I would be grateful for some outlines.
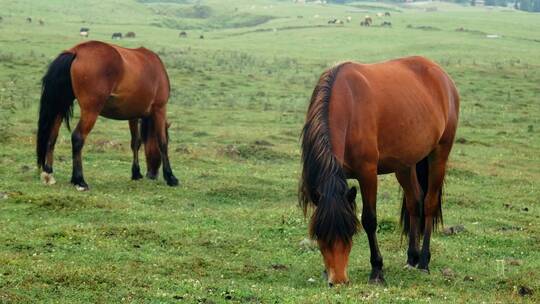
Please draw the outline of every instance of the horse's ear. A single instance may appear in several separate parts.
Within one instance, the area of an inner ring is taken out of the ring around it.
[[[350,203],[354,203],[357,194],[357,190],[354,186],[350,188],[347,194],[347,201]]]

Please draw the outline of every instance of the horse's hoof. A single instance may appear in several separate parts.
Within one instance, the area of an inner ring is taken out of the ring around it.
[[[369,280],[369,284],[378,285],[386,285],[386,282],[384,278],[380,277],[376,278],[374,278]]]
[[[371,273],[369,281],[370,284],[383,285],[387,284],[386,283],[383,274],[382,269],[381,271],[373,272]]]
[[[54,178],[52,173],[42,172],[41,175],[41,180],[44,184],[49,185],[54,185],[56,182],[55,178]]]
[[[147,173],[146,175],[146,179],[147,178],[151,180],[156,180],[157,178],[157,174]]]
[[[139,180],[143,178],[143,176],[139,173],[137,174],[133,174],[131,178],[133,180]]]
[[[84,192],[82,191],[88,191],[89,189],[89,187],[87,186],[75,185],[75,189],[78,191]]]
[[[178,186],[179,184],[179,182],[177,178],[173,177],[168,179],[167,180],[167,185],[170,186]]]
[[[424,273],[429,274],[430,274],[430,272],[429,268],[425,267],[426,268],[420,267],[418,267],[419,270]]]

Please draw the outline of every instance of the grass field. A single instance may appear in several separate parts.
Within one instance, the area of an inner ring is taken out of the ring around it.
[[[233,1],[207,0],[204,12],[197,11],[192,1],[149,1],[38,0],[29,1],[0,1],[0,189],[0,303],[114,303],[118,302],[255,303],[355,303],[360,301],[390,303],[442,302],[459,303],[540,302],[540,16],[506,9],[471,8],[436,2],[399,7],[375,2],[358,2],[351,6],[294,4],[290,1],[237,0]],[[406,242],[402,242],[398,222],[400,195],[394,176],[380,176],[378,206],[380,247],[385,261],[387,286],[367,285],[370,268],[368,243],[363,231],[356,236],[349,269],[351,285],[329,289],[321,278],[322,260],[318,249],[304,245],[308,226],[297,205],[296,192],[299,174],[299,135],[310,95],[321,71],[342,60],[374,62],[407,55],[424,55],[436,61],[454,78],[462,97],[460,124],[446,182],[445,227],[463,225],[464,231],[454,234],[436,233],[432,242],[431,275],[402,269],[406,259]],[[135,31],[138,37],[114,42],[127,47],[145,46],[159,53],[167,67],[173,88],[169,109],[172,166],[182,185],[177,188],[167,187],[163,181],[129,181],[131,157],[127,122],[99,119],[84,149],[85,174],[91,190],[80,194],[69,183],[71,170],[70,133],[63,128],[57,144],[55,168],[56,186],[42,186],[35,164],[34,146],[41,78],[49,62],[62,50],[82,41],[77,32],[82,27],[90,27],[90,39],[109,41],[113,32]],[[393,28],[358,26],[363,16],[391,10]],[[327,25],[328,19],[352,17],[352,23]],[[425,7],[438,7],[436,12],[425,12]],[[177,37],[183,29],[189,37]]]

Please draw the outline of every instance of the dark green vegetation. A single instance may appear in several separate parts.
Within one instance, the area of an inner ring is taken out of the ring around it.
[[[49,1],[2,1],[0,39],[0,302],[33,302],[223,302],[282,303],[361,302],[538,302],[540,293],[540,157],[540,39],[538,15],[481,8],[464,8],[442,3],[429,3],[428,7],[438,6],[438,12],[424,12],[425,6],[391,7],[393,28],[361,28],[358,24],[366,13],[352,13],[349,6],[294,5],[289,1],[204,1],[203,17],[191,1]],[[370,268],[367,241],[363,231],[356,237],[350,264],[351,286],[328,289],[321,278],[322,261],[318,250],[299,244],[306,236],[307,224],[295,202],[299,169],[299,134],[312,88],[323,69],[341,60],[372,62],[413,54],[428,56],[443,66],[455,80],[462,96],[461,123],[451,160],[443,209],[446,227],[463,225],[464,230],[452,235],[436,234],[432,243],[432,275],[402,270],[407,255],[397,225],[400,197],[394,176],[381,176],[378,201],[379,237],[389,286],[377,287],[366,285]],[[166,63],[173,86],[169,109],[172,165],[183,186],[169,189],[162,180],[130,182],[130,156],[128,123],[99,119],[84,151],[85,174],[92,190],[79,194],[69,184],[71,169],[69,132],[63,129],[56,148],[55,172],[58,183],[50,188],[40,184],[35,167],[34,143],[40,87],[39,82],[48,63],[61,51],[83,40],[77,34],[82,26],[90,27],[90,38],[109,41],[113,32],[135,31],[138,37],[117,42],[127,47],[145,46],[158,52]],[[369,7],[369,15],[388,10],[376,3],[355,3],[356,7]],[[354,20],[342,26],[326,24],[329,18],[346,18],[349,14]],[[178,38],[180,30],[187,30],[188,38]],[[35,22],[26,24],[25,17],[31,16]],[[487,34],[497,34],[500,38],[488,39]]]

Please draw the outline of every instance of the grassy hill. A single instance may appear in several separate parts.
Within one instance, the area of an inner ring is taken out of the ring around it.
[[[2,2],[0,38],[0,301],[9,303],[32,302],[125,302],[250,303],[465,302],[539,302],[540,289],[540,191],[540,85],[540,19],[538,15],[505,9],[473,8],[438,2],[409,6],[397,6],[375,2],[356,2],[346,6],[336,5],[296,4],[291,1],[236,0],[102,1],[29,0]],[[320,73],[334,63],[345,60],[373,62],[409,55],[422,55],[437,61],[454,78],[462,96],[460,125],[446,183],[445,226],[464,225],[465,231],[453,235],[436,234],[432,243],[432,275],[402,269],[406,259],[406,244],[400,240],[398,221],[400,194],[394,176],[381,176],[378,196],[379,240],[385,263],[387,286],[368,286],[369,250],[364,231],[356,236],[350,263],[351,285],[328,290],[320,276],[323,266],[318,250],[300,244],[307,234],[307,224],[296,204],[297,182],[300,170],[298,138],[311,92]],[[90,27],[90,38],[111,42],[111,33],[134,31],[137,37],[113,42],[128,47],[144,46],[157,52],[165,62],[173,85],[169,109],[172,166],[183,186],[169,189],[162,180],[130,182],[130,155],[128,123],[100,118],[89,138],[83,154],[86,178],[92,190],[78,194],[69,183],[71,169],[70,134],[63,128],[56,147],[55,173],[58,183],[50,188],[40,184],[35,167],[34,143],[41,78],[49,62],[61,51],[85,40],[78,35],[80,27]],[[375,27],[367,28],[358,26],[363,17],[390,10],[391,18],[374,18]],[[352,22],[341,25],[328,25],[329,18],[345,19],[350,15]],[[377,26],[384,20],[392,21],[392,29]],[[187,38],[178,38],[181,31],[187,31]],[[426,12],[426,7],[437,7],[436,11]]]

